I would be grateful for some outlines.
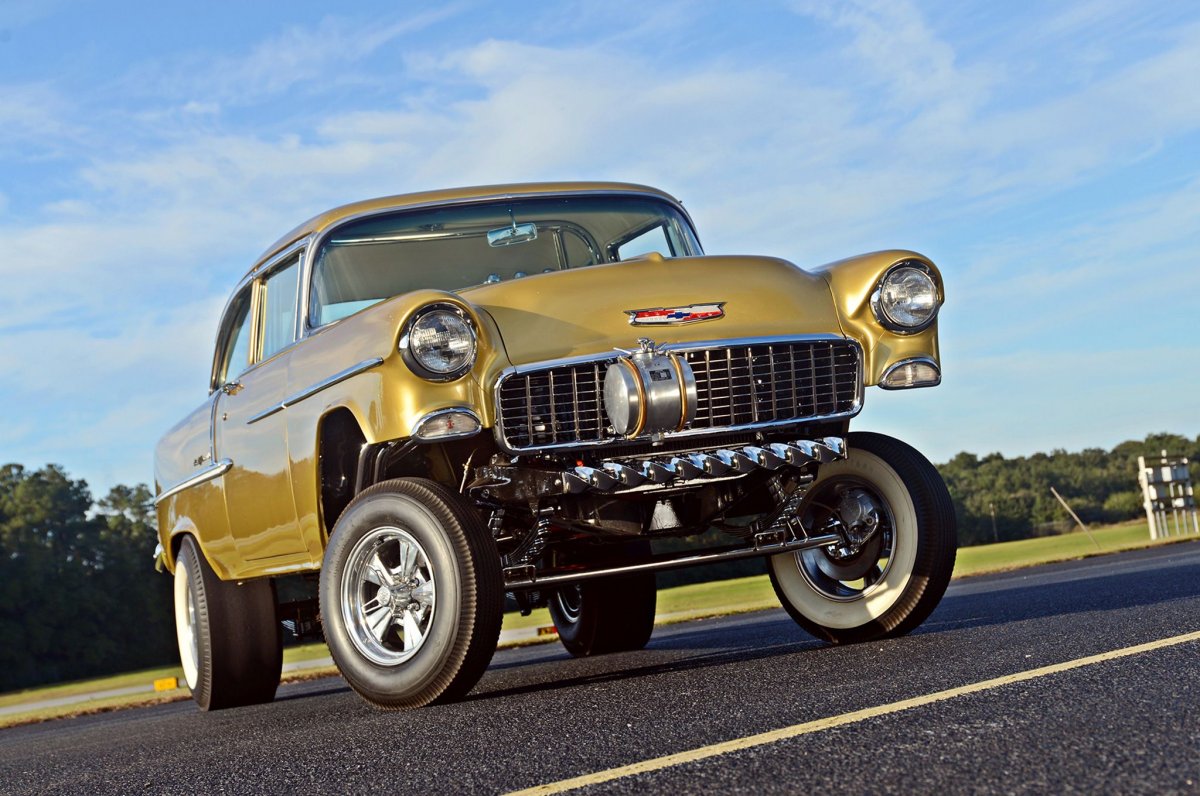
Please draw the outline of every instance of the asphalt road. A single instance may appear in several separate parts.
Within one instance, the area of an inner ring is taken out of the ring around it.
[[[0,793],[302,793],[501,792],[536,786],[831,717],[835,726],[684,762],[585,786],[581,792],[703,792],[998,793],[1191,793],[1200,788],[1200,639],[1104,658],[1103,654],[1200,631],[1200,541],[1156,549],[955,582],[939,609],[919,631],[904,639],[837,649],[808,638],[780,610],[659,628],[646,651],[588,660],[572,660],[557,645],[502,651],[472,695],[464,702],[400,714],[370,709],[337,678],[284,686],[274,704],[202,715],[189,702],[0,730]],[[1032,670],[1029,679],[956,695],[959,687]],[[950,690],[930,703],[879,715],[871,709]],[[1089,656],[1103,658],[1062,672],[1042,669]]]

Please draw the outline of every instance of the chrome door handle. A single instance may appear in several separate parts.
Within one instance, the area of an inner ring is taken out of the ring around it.
[[[231,396],[235,395],[243,389],[243,385],[237,381],[227,382],[220,387],[221,392],[227,395]]]

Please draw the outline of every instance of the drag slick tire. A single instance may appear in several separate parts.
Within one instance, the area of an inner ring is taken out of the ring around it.
[[[219,580],[192,537],[184,536],[177,555],[174,577],[175,616],[181,660],[187,684],[199,708],[208,711],[273,701],[280,680],[282,663],[282,625],[277,621],[274,582],[267,578],[238,583]]]
[[[654,572],[641,572],[586,581],[561,587],[550,596],[548,607],[563,646],[576,658],[645,648],[652,634],[656,610],[656,581]],[[649,543],[625,550],[633,557],[646,557],[649,553]]]
[[[318,591],[325,634],[334,662],[352,688],[370,703],[385,709],[404,709],[461,698],[479,681],[495,650],[501,625],[503,597],[499,559],[495,545],[472,507],[459,495],[428,479],[401,478],[375,484],[355,497],[339,517],[326,550]]]
[[[938,472],[919,452],[901,441],[876,433],[851,433],[846,458],[821,466],[799,513],[809,532],[824,533],[840,529],[858,537],[856,545],[837,545],[777,555],[769,559],[769,576],[782,605],[799,625],[813,635],[836,644],[860,642],[906,634],[922,623],[938,604],[950,580],[956,556],[956,524],[952,501]]]

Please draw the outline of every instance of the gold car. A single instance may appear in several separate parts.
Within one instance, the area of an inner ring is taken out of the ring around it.
[[[642,648],[653,632],[656,570],[763,556],[781,603],[804,629],[836,644],[904,634],[924,620],[940,600],[952,571],[956,547],[953,507],[936,469],[909,445],[886,436],[847,430],[871,385],[894,389],[934,386],[941,380],[936,329],[944,289],[937,267],[914,251],[883,251],[805,271],[781,259],[704,255],[688,212],[669,194],[636,184],[582,183],[495,186],[399,196],[353,204],[319,215],[278,240],[235,287],[219,326],[207,400],[159,441],[155,459],[161,566],[173,573],[179,644],[187,682],[201,708],[210,709],[272,700],[281,674],[281,624],[323,632],[339,670],[358,693],[379,707],[411,707],[462,696],[476,684],[495,650],[507,593],[525,610],[548,604],[564,647],[579,656]],[[278,600],[275,578],[306,573],[317,599]],[[692,540],[665,553],[653,542],[670,536]]]

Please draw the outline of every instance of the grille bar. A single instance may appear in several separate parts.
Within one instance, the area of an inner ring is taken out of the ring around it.
[[[726,341],[673,347],[695,373],[698,394],[697,415],[681,435],[769,426],[856,414],[861,404],[862,360],[858,343],[841,338],[812,340]],[[617,358],[615,354],[596,359],[520,367],[502,376],[497,386],[498,434],[502,446],[514,451],[599,445],[621,439],[610,429],[603,407],[603,379],[606,367]]]

